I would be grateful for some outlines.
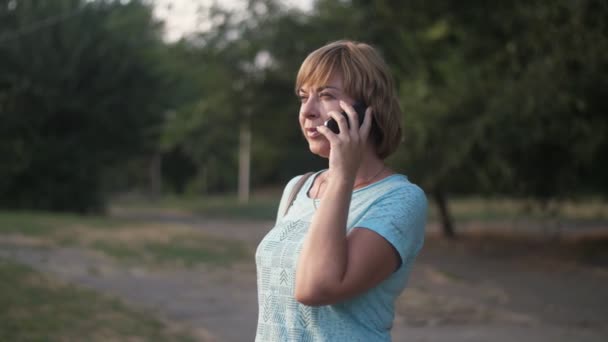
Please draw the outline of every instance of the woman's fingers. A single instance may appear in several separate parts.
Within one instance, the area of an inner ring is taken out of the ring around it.
[[[347,115],[349,120],[350,124],[349,130],[351,134],[357,132],[359,127],[359,121],[358,116],[356,112],[352,106],[341,100],[339,103],[341,108],[342,108]]]
[[[321,126],[317,126],[317,131],[321,134],[332,144],[338,139],[337,135],[330,129],[327,127],[323,125],[319,125]]]
[[[352,137],[357,137],[363,142],[367,141],[367,139],[371,130],[373,118],[373,111],[371,107],[366,107],[363,122],[359,127],[359,115],[352,106],[340,100],[340,105],[348,115],[349,120],[351,124],[349,129]]]
[[[367,141],[368,138],[371,130],[373,118],[373,110],[371,107],[367,107],[365,113],[365,118],[360,128],[359,133],[362,141]]]
[[[340,140],[356,142],[365,142],[367,139],[371,130],[373,112],[371,107],[366,108],[364,121],[360,127],[359,124],[359,119],[357,114],[353,107],[342,101],[340,101],[340,105],[346,114],[346,118],[342,113],[335,111],[328,112],[328,115],[337,122],[340,131],[338,135],[325,126],[318,126],[317,131],[326,137],[330,143],[334,143]]]

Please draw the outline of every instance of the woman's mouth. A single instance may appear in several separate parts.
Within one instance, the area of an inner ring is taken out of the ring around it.
[[[309,138],[316,138],[321,136],[321,134],[317,131],[316,127],[312,128],[307,128],[305,129],[306,135]]]

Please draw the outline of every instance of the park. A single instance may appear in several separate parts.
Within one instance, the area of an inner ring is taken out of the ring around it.
[[[178,3],[143,0],[0,0],[0,341],[253,341],[258,317],[255,257],[257,245],[274,225],[283,188],[295,176],[327,167],[327,161],[311,154],[298,126],[299,100],[293,90],[298,67],[310,51],[332,40],[351,39],[371,44],[381,52],[396,80],[404,139],[385,163],[422,188],[429,202],[424,247],[416,259],[407,287],[396,303],[392,335],[394,341],[444,342],[518,341],[605,341],[608,337],[608,110],[608,5],[601,0],[484,2],[319,0],[302,9],[277,0],[243,0],[235,7],[212,1],[197,1],[197,27],[177,38],[166,38],[172,26],[156,15],[159,5],[177,12]]]

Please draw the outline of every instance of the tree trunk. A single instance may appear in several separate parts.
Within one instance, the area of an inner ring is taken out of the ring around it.
[[[453,226],[453,221],[451,215],[450,215],[445,193],[438,189],[433,192],[433,196],[436,202],[439,212],[442,229],[445,237],[452,239],[456,237],[455,232]]]
[[[239,164],[239,174],[238,193],[239,203],[248,203],[250,190],[250,171],[251,137],[251,131],[247,122],[243,121],[240,129]]]
[[[152,157],[149,167],[149,194],[152,199],[156,199],[160,197],[162,188],[162,160],[160,152],[156,152]]]

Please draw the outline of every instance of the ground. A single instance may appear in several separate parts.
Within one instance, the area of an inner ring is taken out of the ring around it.
[[[409,286],[398,302],[393,334],[393,341],[465,342],[486,341],[608,341],[608,269],[605,264],[590,263],[577,253],[580,244],[544,237],[484,236],[469,233],[475,230],[475,224],[469,224],[468,234],[455,241],[447,241],[437,236],[436,227],[430,226],[425,246],[414,267]],[[226,265],[202,263],[187,267],[178,264],[152,268],[149,264],[124,262],[93,249],[88,244],[53,244],[43,239],[19,234],[2,234],[0,238],[0,257],[9,258],[28,265],[49,275],[120,298],[132,306],[145,309],[163,319],[189,327],[205,341],[253,341],[257,317],[255,270],[252,258],[247,257]],[[208,220],[195,216],[169,213],[140,219],[153,219],[154,224],[143,231],[157,240],[163,229],[203,231],[206,236],[242,241],[250,257],[257,243],[271,226],[273,222],[257,221]],[[111,239],[141,238],[142,231],[116,230]],[[115,212],[116,216],[125,216],[125,212]],[[82,240],[97,238],[93,234]]]

